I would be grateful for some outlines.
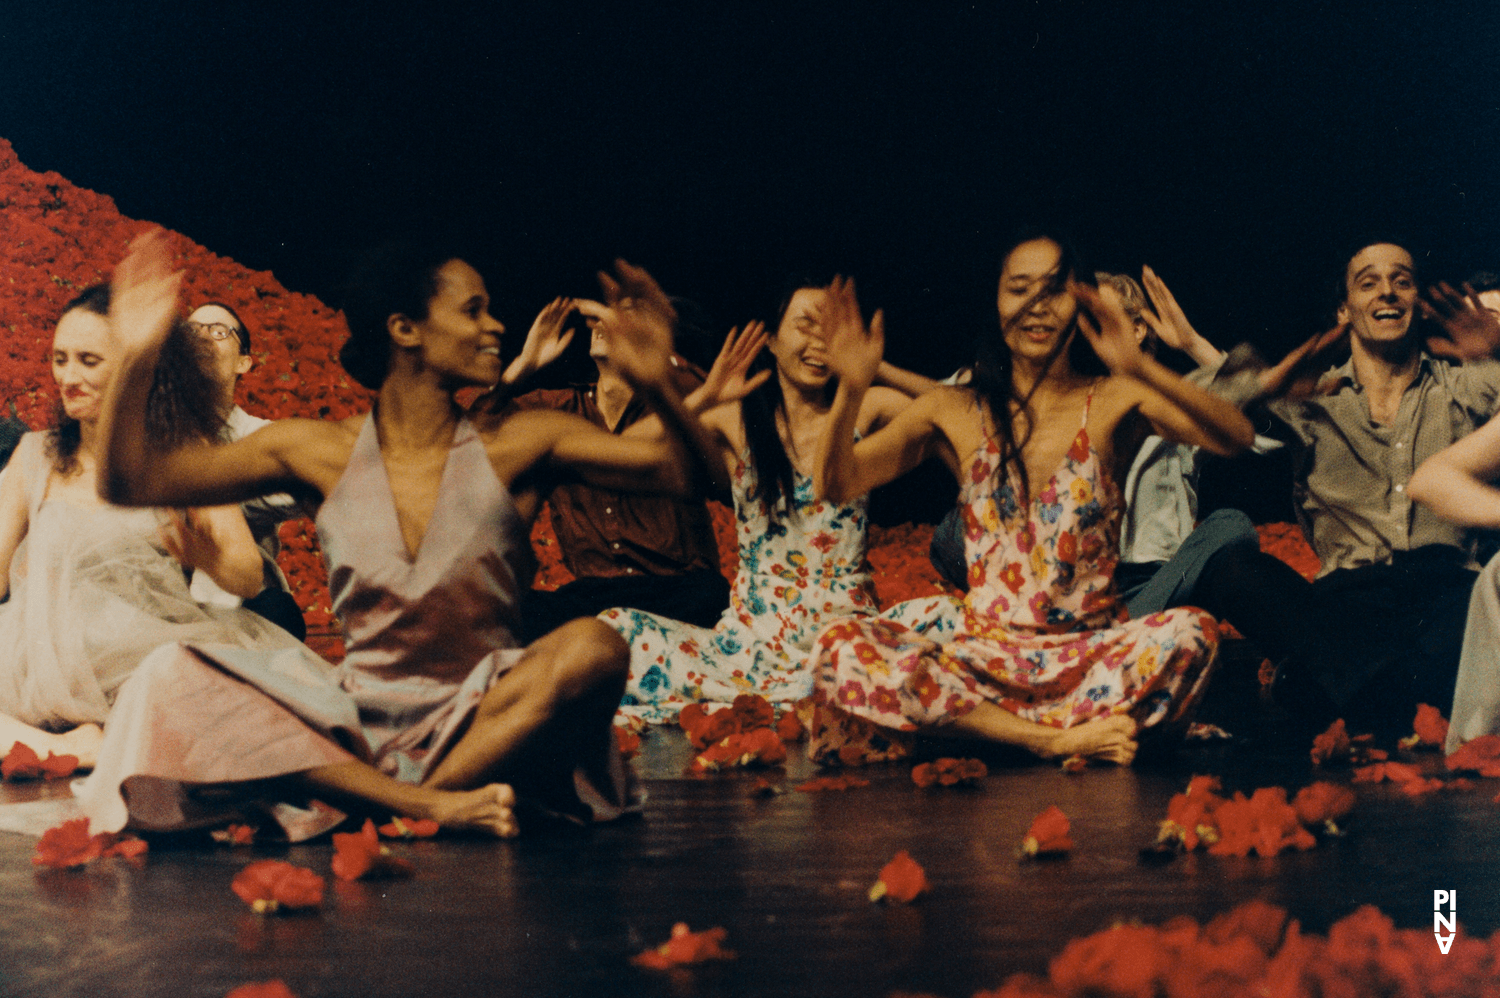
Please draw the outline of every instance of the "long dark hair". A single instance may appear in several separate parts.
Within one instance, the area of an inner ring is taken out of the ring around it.
[[[1030,493],[1029,482],[1021,452],[1034,430],[1033,420],[1028,418],[1024,433],[1017,438],[1012,411],[1025,412],[1040,383],[1040,379],[1023,395],[1017,393],[1014,379],[1013,358],[1005,337],[1007,330],[1001,327],[997,332],[978,337],[973,375],[968,387],[973,391],[982,411],[988,411],[995,428],[1000,448],[1000,473],[1002,481],[1006,480],[1009,466],[1014,466],[1021,480],[1022,489],[1021,502]],[[1019,230],[1012,236],[1000,257],[1000,271],[1015,249],[1028,242],[1046,240],[1058,245],[1061,253],[1055,277],[1033,297],[1033,301],[1064,293],[1069,280],[1083,280],[1091,271],[1085,268],[1070,240],[1055,230],[1033,227]],[[1103,367],[1084,338],[1076,334],[1076,317],[1071,328],[1063,331],[1054,354],[1047,359],[1048,370],[1065,348],[1069,352],[1068,361],[1079,373],[1095,373],[1094,369]],[[1011,322],[1020,322],[1030,306],[1029,302]]]
[[[225,433],[224,419],[219,407],[220,388],[211,371],[207,345],[178,322],[167,336],[159,354],[146,404],[146,430],[153,445],[168,449],[190,442],[217,440]],[[78,453],[81,443],[81,423],[67,414],[60,400],[55,407],[53,425],[46,438],[46,451],[59,475],[72,475],[78,468]],[[107,318],[111,297],[109,284],[96,284],[87,288],[64,307],[59,319],[77,308]]]
[[[795,515],[795,472],[778,428],[778,413],[784,418],[785,403],[774,355],[768,348],[756,358],[748,375],[770,369],[771,377],[742,401],[741,408],[747,442],[756,476],[755,497],[760,500],[774,520],[779,503],[784,500],[788,515]],[[776,308],[773,335],[778,332],[795,294],[800,290],[825,288],[828,283],[799,277],[788,281]],[[831,383],[826,390],[830,399],[836,386]]]

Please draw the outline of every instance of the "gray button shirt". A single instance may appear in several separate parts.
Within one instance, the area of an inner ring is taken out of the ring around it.
[[[1500,407],[1500,362],[1488,360],[1458,365],[1422,353],[1416,378],[1403,394],[1395,420],[1385,427],[1372,421],[1364,389],[1357,381],[1352,360],[1324,376],[1330,393],[1299,400],[1275,400],[1268,408],[1294,431],[1302,446],[1294,464],[1296,504],[1300,521],[1322,563],[1320,577],[1334,570],[1388,562],[1393,553],[1436,543],[1467,548],[1467,530],[1443,520],[1408,497],[1407,484],[1421,462],[1476,429]]]

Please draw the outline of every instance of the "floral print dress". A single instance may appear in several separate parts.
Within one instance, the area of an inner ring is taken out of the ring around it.
[[[1086,432],[1090,394],[1081,427],[1055,474],[1026,507],[1020,503],[1020,480],[1013,471],[1000,486],[1000,446],[989,438],[976,457],[960,495],[970,586],[955,633],[944,640],[916,633],[904,624],[902,604],[878,618],[856,618],[834,623],[817,638],[814,656],[816,713],[811,750],[816,759],[841,758],[846,764],[905,755],[911,732],[949,722],[988,700],[1033,723],[1065,728],[1112,713],[1130,713],[1145,727],[1182,719],[1204,682],[1219,639],[1215,619],[1196,608],[1175,608],[1130,621],[1113,585],[1122,502]]]
[[[736,462],[731,485],[736,516],[739,564],[729,606],[713,630],[624,607],[605,611],[598,616],[617,629],[631,646],[631,668],[621,712],[655,723],[670,722],[684,704],[696,701],[730,702],[740,693],[756,693],[781,704],[806,698],[812,693],[812,674],[805,665],[815,637],[829,621],[850,617],[873,617],[879,610],[866,560],[867,504],[865,498],[841,505],[815,499],[811,478],[795,473],[792,516],[779,504],[774,516],[756,495],[757,475],[747,453]],[[945,638],[958,623],[957,601],[947,596],[904,602],[897,618],[915,634],[935,629]]]

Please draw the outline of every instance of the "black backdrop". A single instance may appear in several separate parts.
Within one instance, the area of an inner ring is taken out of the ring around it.
[[[790,273],[855,273],[865,302],[887,308],[891,359],[933,375],[966,360],[975,334],[993,328],[994,245],[1025,220],[1062,221],[1095,264],[1108,269],[1157,268],[1204,332],[1221,345],[1248,339],[1272,354],[1329,322],[1329,290],[1346,247],[1366,234],[1397,233],[1420,251],[1433,277],[1500,267],[1500,10],[1488,3],[1135,5],[1056,0],[1011,3],[413,4],[395,12],[380,6],[141,1],[130,5],[9,3],[0,12],[0,129],[25,163],[111,195],[127,215],[155,220],[300,290],[327,296],[359,247],[409,230],[445,230],[461,241],[489,278],[498,316],[517,332],[551,296],[591,293],[593,271],[617,254],[649,266],[669,290],[697,299],[716,329],[766,313]]]

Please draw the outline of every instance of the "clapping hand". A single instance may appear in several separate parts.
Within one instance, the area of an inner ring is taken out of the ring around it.
[[[606,306],[598,316],[598,332],[607,339],[610,363],[635,389],[664,385],[672,372],[671,355],[677,314],[669,299],[649,273],[622,260],[616,260],[614,276],[602,271],[598,275]]]
[[[769,340],[764,324],[756,320],[746,324],[742,334],[738,328],[731,329],[703,384],[685,400],[691,409],[701,412],[719,405],[742,400],[767,380],[772,372],[766,369],[749,378],[745,376],[750,366]]]
[[[555,361],[566,350],[574,336],[573,330],[564,331],[568,318],[577,308],[576,302],[572,298],[558,297],[547,305],[538,315],[529,331],[521,352],[507,368],[502,378],[503,384],[514,385]]]
[[[1131,376],[1139,374],[1145,365],[1146,358],[1134,333],[1134,325],[1113,288],[1106,286],[1097,288],[1081,282],[1069,280],[1069,290],[1079,301],[1078,325],[1097,355],[1113,374]]]
[[[132,240],[126,256],[115,269],[111,282],[110,324],[115,342],[128,353],[134,354],[159,347],[170,331],[175,320],[182,274],[173,270],[171,250],[166,234],[161,229],[154,229]]]
[[[1477,293],[1466,282],[1463,296],[1445,282],[1429,289],[1427,300],[1419,299],[1419,306],[1424,316],[1440,325],[1448,337],[1430,337],[1427,341],[1428,350],[1435,355],[1461,361],[1469,361],[1492,357],[1500,347],[1500,318],[1481,304]]]
[[[863,322],[853,279],[836,277],[828,287],[819,316],[825,360],[829,370],[841,383],[864,389],[873,383],[883,358],[884,346],[884,326],[883,311],[877,310],[868,326]]]

